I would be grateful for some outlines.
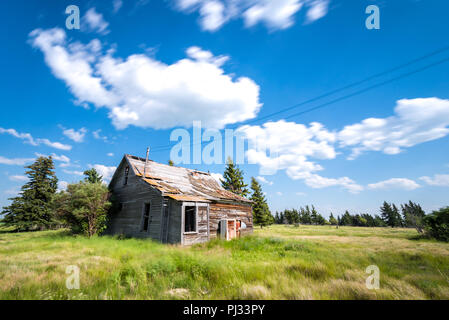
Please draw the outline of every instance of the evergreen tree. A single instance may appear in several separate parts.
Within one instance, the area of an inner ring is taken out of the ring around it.
[[[24,168],[30,169],[26,173],[29,179],[27,183],[22,186],[20,194],[16,197],[9,199],[13,201],[10,206],[4,207],[2,212],[5,216],[3,221],[6,225],[15,227],[17,231],[21,231],[42,230],[51,227],[54,223],[53,215],[50,206],[51,200],[57,189],[57,184],[58,180],[54,172],[54,164],[51,157],[40,157],[32,164]]]
[[[352,217],[347,210],[346,210],[344,214],[342,216],[339,225],[345,226],[349,226],[352,225],[353,221],[352,222],[353,218]]]
[[[404,223],[400,213],[399,210],[395,204],[393,204],[392,207],[393,215],[393,219],[394,223],[393,227],[403,227],[404,225]]]
[[[329,223],[332,225],[338,225],[338,223],[337,219],[334,218],[336,217],[334,217],[332,212],[331,212],[329,220]]]
[[[411,227],[416,228],[416,229],[419,233],[423,233],[424,226],[423,219],[425,217],[425,213],[424,211],[419,204],[417,204],[411,201],[408,202],[410,203],[407,203],[401,206],[404,224],[405,227]]]
[[[319,215],[314,206],[315,205],[312,205],[312,209],[310,214],[312,223],[316,225],[317,224],[319,224],[320,220],[318,216]]]
[[[269,208],[262,190],[261,186],[257,180],[253,177],[251,180],[251,184],[252,194],[250,200],[254,201],[252,206],[253,212],[254,223],[261,226],[261,228],[268,225],[272,223],[272,216],[269,210]]]
[[[305,209],[301,207],[301,223],[306,224],[312,224],[311,214],[310,209],[308,205],[306,205]]]
[[[243,172],[236,166],[234,164],[231,158],[228,158],[227,162],[227,166],[223,175],[224,179],[222,183],[223,188],[236,194],[240,195],[244,197],[248,194],[247,184],[244,183]]]
[[[83,174],[86,176],[84,180],[89,183],[102,183],[103,176],[99,175],[99,174],[95,168],[92,168],[92,169],[84,171]]]
[[[401,227],[402,225],[402,219],[399,213],[399,211],[395,204],[391,205],[385,201],[380,209],[381,213],[381,216],[386,225],[392,227]]]

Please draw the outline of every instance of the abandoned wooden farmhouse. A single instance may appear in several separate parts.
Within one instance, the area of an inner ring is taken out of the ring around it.
[[[253,226],[251,201],[226,190],[208,173],[158,163],[131,155],[125,155],[113,176],[109,186],[116,200],[119,204],[117,210],[112,215],[110,219],[107,232],[111,234],[121,234],[126,236],[151,238],[166,243],[188,245],[204,242],[219,237],[229,240],[253,232]]]

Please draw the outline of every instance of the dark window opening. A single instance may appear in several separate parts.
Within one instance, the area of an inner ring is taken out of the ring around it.
[[[147,232],[149,228],[150,220],[150,204],[148,203],[146,203],[144,208],[143,219],[143,223],[142,230],[145,232]]]
[[[184,219],[185,225],[185,232],[196,232],[196,207],[194,206],[186,206],[185,209],[185,221]]]
[[[124,185],[127,185],[128,181],[129,170],[129,166],[128,165],[125,169],[125,174]]]

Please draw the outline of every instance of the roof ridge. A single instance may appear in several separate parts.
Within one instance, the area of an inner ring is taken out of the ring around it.
[[[150,161],[159,165],[162,165],[168,167],[172,167],[184,169],[190,172],[195,172],[211,176],[210,172],[207,172],[195,169],[185,168],[187,167],[175,166],[176,165],[171,166],[167,164],[162,163],[149,159],[147,160]],[[146,159],[136,156],[129,154],[125,154],[126,157],[129,157],[139,161],[144,162],[146,161]]]

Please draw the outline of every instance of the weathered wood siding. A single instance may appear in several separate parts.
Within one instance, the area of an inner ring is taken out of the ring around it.
[[[208,206],[197,206],[197,220],[198,218],[197,224],[198,228],[196,233],[187,233],[183,232],[183,245],[191,245],[197,243],[207,242],[209,240],[208,231]],[[182,231],[184,231],[184,220],[182,226]]]
[[[213,239],[219,236],[219,232],[218,225],[219,221],[223,219],[233,219],[240,220],[246,224],[246,229],[241,229],[241,234],[242,236],[253,232],[253,228],[252,209],[251,205],[242,204],[214,203],[210,203],[210,209],[209,226],[210,234],[209,238]]]
[[[135,176],[132,170],[129,170],[128,179],[128,183],[124,186],[126,162],[125,160],[119,167],[116,175],[110,186],[114,195],[122,207],[121,211],[116,213],[110,217],[107,233],[112,234],[122,234],[127,236],[144,238],[147,237],[160,241],[162,206],[163,198],[159,192],[140,180],[140,177]],[[143,212],[145,203],[150,203],[150,220],[149,227],[147,232],[142,231],[143,221]]]

